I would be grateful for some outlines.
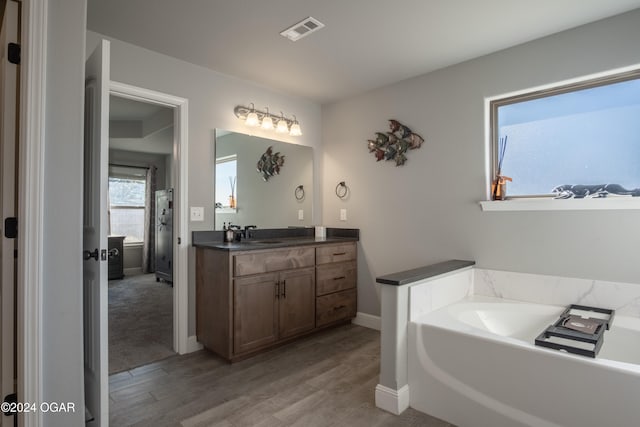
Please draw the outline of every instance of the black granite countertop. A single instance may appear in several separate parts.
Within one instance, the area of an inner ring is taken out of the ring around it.
[[[418,268],[395,273],[376,278],[377,283],[399,286],[406,285],[428,278],[433,277],[461,269],[467,268],[475,265],[475,261],[461,260],[450,260]]]
[[[283,229],[256,229],[251,231],[251,238],[227,243],[223,242],[222,231],[205,231],[193,232],[192,237],[192,245],[195,247],[202,247],[225,251],[238,251],[261,250],[275,248],[282,248],[298,246],[329,244],[334,244],[346,242],[355,242],[359,240],[359,229],[326,228],[326,237],[314,237],[314,228],[285,228]]]
[[[238,251],[259,250],[275,248],[281,248],[325,244],[351,242],[356,242],[359,238],[337,237],[327,237],[323,238],[317,237],[288,237],[284,238],[254,239],[243,240],[239,242],[232,242],[228,243],[218,242],[203,242],[193,243],[193,246],[208,248],[226,251]]]

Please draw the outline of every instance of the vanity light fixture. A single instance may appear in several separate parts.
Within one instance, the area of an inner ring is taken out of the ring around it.
[[[250,107],[239,105],[234,108],[234,113],[239,119],[244,120],[246,125],[254,127],[259,126],[265,130],[274,129],[278,133],[287,133],[292,136],[301,136],[302,133],[300,125],[295,115],[293,119],[287,117],[281,112],[280,116],[275,116],[270,113],[268,107],[265,107],[265,111],[256,110],[253,103],[249,103]],[[274,121],[276,122],[274,126]]]

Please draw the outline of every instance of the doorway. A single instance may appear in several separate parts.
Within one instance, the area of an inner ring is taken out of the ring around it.
[[[174,111],[170,107],[111,95],[109,108],[108,225],[108,242],[110,254],[108,265],[108,287],[109,375],[125,371],[160,360],[175,354],[173,346],[173,239],[173,200],[167,201],[167,195],[173,196],[173,171]]]
[[[188,183],[187,166],[188,138],[187,127],[188,103],[186,99],[146,89],[112,81],[110,85],[110,94],[117,97],[171,108],[173,112],[173,137],[170,172],[174,193],[173,209],[174,232],[172,245],[173,263],[173,351],[179,354],[186,354],[190,349],[188,335],[188,249],[187,245],[188,227],[187,217]]]

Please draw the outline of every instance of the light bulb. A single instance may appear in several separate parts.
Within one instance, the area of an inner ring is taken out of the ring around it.
[[[247,126],[251,126],[253,127],[258,126],[259,122],[258,116],[256,112],[252,111],[247,115],[245,123]]]
[[[274,128],[273,120],[271,117],[267,107],[267,111],[264,117],[263,116],[261,127],[264,129],[269,130]]]
[[[288,124],[284,118],[283,114],[277,124],[276,132],[281,133],[288,133],[289,131]]]
[[[293,136],[301,136],[302,134],[300,126],[298,122],[297,121],[293,123],[290,130],[290,135]]]
[[[300,126],[295,115],[294,116],[293,115],[294,119],[292,126],[291,124],[290,132],[289,132],[291,136],[301,136],[302,134]]]

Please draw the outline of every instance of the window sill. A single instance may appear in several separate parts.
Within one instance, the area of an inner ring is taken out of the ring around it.
[[[502,201],[479,201],[482,211],[549,211],[572,210],[640,210],[640,197],[610,197],[606,198],[563,199],[541,198],[526,198],[510,199]]]
[[[217,213],[237,213],[237,208],[234,208],[224,207],[222,208],[216,208],[215,211]]]

